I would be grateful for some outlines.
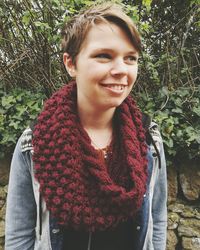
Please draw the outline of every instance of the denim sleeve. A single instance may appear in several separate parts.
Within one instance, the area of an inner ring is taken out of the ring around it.
[[[161,170],[157,167],[155,183],[153,197],[152,206],[153,228],[153,242],[154,250],[165,250],[166,248],[167,223],[167,179],[166,168],[166,164],[163,145],[161,137],[159,135],[160,139],[159,146],[160,150],[161,164]]]
[[[33,192],[31,175],[30,170],[30,151],[21,152],[21,137],[16,146],[12,160],[9,181],[7,201],[6,218],[5,243],[5,250],[33,250],[34,248],[35,237],[36,215],[36,205]]]

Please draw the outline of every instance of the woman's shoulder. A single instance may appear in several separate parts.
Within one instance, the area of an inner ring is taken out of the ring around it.
[[[149,146],[152,142],[152,140],[156,142],[162,142],[162,138],[160,133],[158,124],[153,120],[152,119],[150,115],[146,113],[142,113],[142,122],[143,128],[144,128],[146,132],[146,136],[147,144],[149,144]]]
[[[25,152],[29,150],[33,150],[32,137],[33,139],[33,131],[30,126],[26,128],[23,132],[20,138],[20,147],[22,152]]]
[[[162,139],[160,131],[158,124],[154,121],[151,121],[151,122],[148,129],[149,132],[155,141],[162,142]]]

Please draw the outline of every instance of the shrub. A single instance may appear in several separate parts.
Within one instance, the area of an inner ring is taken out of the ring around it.
[[[151,115],[153,119],[157,122],[160,128],[163,139],[168,161],[173,161],[177,159],[177,157],[181,159],[188,158],[199,158],[200,156],[200,102],[199,98],[200,94],[200,87],[198,86],[193,89],[186,87],[180,87],[176,90],[172,89],[171,90],[165,87],[159,90],[157,96],[154,100],[148,96],[144,94],[139,96],[138,101],[142,109]]]
[[[0,100],[1,98],[0,107],[0,158],[6,154],[11,152],[18,138],[24,129],[29,125],[32,120],[34,120],[38,113],[41,109],[42,105],[42,101],[44,96],[38,92],[36,93],[32,92],[28,90],[24,90],[20,88],[14,88],[10,93],[5,93],[5,91],[2,87],[0,90]]]

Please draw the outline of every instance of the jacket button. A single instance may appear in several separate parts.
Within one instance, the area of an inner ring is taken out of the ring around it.
[[[59,233],[60,231],[60,229],[52,229],[52,233],[55,234]]]
[[[153,157],[157,157],[157,153],[155,152],[153,153],[152,154]]]
[[[138,226],[135,228],[139,231],[141,227],[139,226]]]
[[[145,199],[146,195],[146,194],[144,194],[143,196]]]

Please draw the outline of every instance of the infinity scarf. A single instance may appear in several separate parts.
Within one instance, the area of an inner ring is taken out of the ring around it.
[[[46,203],[47,208],[60,225],[78,230],[84,230],[92,232],[109,228],[114,228],[118,223],[133,217],[141,206],[146,189],[147,173],[147,158],[146,160],[147,149],[145,141],[145,135],[141,120],[141,114],[134,101],[130,96],[126,98],[122,104],[116,108],[114,120],[115,124],[115,138],[113,142],[112,153],[108,160],[107,164],[100,158],[98,153],[91,144],[91,141],[87,133],[82,126],[79,119],[77,108],[77,89],[75,83],[70,83],[59,90],[46,102],[43,110],[38,117],[33,133],[33,141],[34,153],[33,157],[35,176],[40,185],[40,192]]]

